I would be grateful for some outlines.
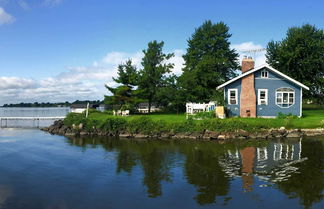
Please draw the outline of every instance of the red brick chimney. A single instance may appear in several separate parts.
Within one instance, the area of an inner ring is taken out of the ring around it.
[[[256,117],[256,96],[254,84],[254,74],[252,73],[242,78],[241,90],[240,103],[240,116],[243,117]],[[250,57],[244,57],[242,61],[242,73],[244,73],[254,68],[254,60]]]
[[[247,57],[245,56],[242,61],[242,73],[244,73],[254,68],[254,64],[255,64],[253,59],[251,58],[253,57]]]

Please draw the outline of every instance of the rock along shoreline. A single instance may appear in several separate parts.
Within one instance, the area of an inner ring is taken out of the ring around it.
[[[243,130],[239,130],[227,133],[228,132],[220,132],[205,130],[200,132],[182,133],[167,133],[156,135],[150,135],[138,133],[136,134],[132,134],[124,132],[110,132],[99,130],[94,128],[91,132],[87,131],[83,128],[82,124],[76,127],[75,126],[71,127],[64,125],[63,120],[58,120],[60,121],[55,121],[53,125],[40,129],[51,134],[67,136],[105,136],[110,137],[133,138],[143,138],[166,139],[183,139],[206,140],[210,140],[239,139],[254,139],[258,138],[262,139],[285,138],[297,138],[305,136],[320,136],[324,135],[324,128],[312,129],[286,129],[282,127],[278,129],[272,129],[262,130],[255,132],[248,132]]]

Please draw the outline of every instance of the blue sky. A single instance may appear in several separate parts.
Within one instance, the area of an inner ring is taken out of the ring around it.
[[[115,74],[116,65],[127,58],[134,58],[136,65],[140,64],[141,52],[151,40],[163,40],[165,44],[165,51],[177,53],[173,61],[176,65],[175,73],[181,73],[182,60],[181,56],[187,47],[186,42],[195,29],[206,20],[211,20],[215,22],[223,21],[230,27],[230,31],[233,35],[231,39],[232,46],[238,49],[264,48],[269,40],[279,40],[284,37],[288,27],[301,25],[305,23],[313,24],[320,28],[324,28],[324,2],[320,0],[309,1],[285,0],[252,0],[247,1],[215,0],[135,0],[131,1],[89,0],[0,0],[0,94],[0,104],[11,102],[50,101],[61,101],[79,99],[102,99],[105,92],[103,84],[107,83],[113,85],[111,77]],[[264,63],[264,54],[258,54],[256,58],[258,64]]]

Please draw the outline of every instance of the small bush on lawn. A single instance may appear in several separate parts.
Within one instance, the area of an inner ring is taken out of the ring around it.
[[[113,115],[113,111],[111,110],[106,110],[102,113],[109,115]]]
[[[280,119],[294,119],[299,118],[297,116],[292,114],[293,113],[286,114],[279,112],[277,118]]]
[[[130,133],[131,134],[136,134],[140,133],[142,129],[148,129],[148,124],[152,122],[152,119],[148,118],[149,117],[141,116],[143,117],[134,118],[127,123],[126,131]]]
[[[101,113],[99,110],[95,109],[89,109],[88,113],[90,114],[93,113]]]
[[[195,120],[196,119],[208,119],[215,118],[215,112],[213,111],[210,111],[206,112],[201,112],[197,113],[193,116]]]
[[[167,124],[164,120],[160,120],[156,121],[152,120],[151,118],[146,116],[141,116],[143,117],[138,117],[133,119],[127,122],[126,131],[131,134],[137,134],[139,133],[148,135],[152,136],[155,135],[159,135],[166,131],[167,129]]]
[[[121,132],[125,130],[126,128],[127,121],[125,119],[116,117],[114,118],[109,118],[102,123],[100,127],[101,130],[110,132],[116,135]]]
[[[151,136],[157,136],[157,135],[159,136],[166,132],[168,132],[168,127],[167,123],[163,120],[157,120],[159,121],[154,121],[153,125],[152,123],[152,128],[150,132],[151,133],[147,133]]]
[[[191,133],[197,130],[196,123],[198,121],[194,121],[192,117],[189,117],[186,121],[182,122],[173,123],[169,124],[169,131],[173,132],[174,133]]]
[[[224,132],[232,132],[237,130],[241,130],[252,131],[268,128],[267,124],[260,123],[252,124],[247,121],[244,121],[236,119],[225,119],[227,120],[221,119],[205,119],[207,120],[197,121],[196,128],[197,129],[201,131],[205,129],[206,130]]]
[[[82,123],[84,124],[86,121],[85,114],[83,113],[69,113],[64,120],[63,123],[68,126],[72,126],[73,124],[78,125]]]
[[[93,131],[95,129],[100,127],[101,125],[101,121],[97,120],[90,119],[86,119],[84,122],[84,129],[89,132]]]

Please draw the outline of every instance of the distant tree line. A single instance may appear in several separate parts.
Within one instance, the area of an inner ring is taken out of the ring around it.
[[[102,104],[103,102],[104,101],[96,100],[92,101],[88,100],[82,100],[84,101],[77,100],[73,102],[67,102],[69,101],[63,102],[54,103],[46,102],[47,103],[43,102],[39,103],[39,102],[30,103],[26,103],[8,104],[4,104],[3,107],[69,107],[73,104],[88,104],[86,103],[93,104]]]
[[[118,65],[118,77],[113,79],[119,86],[113,87],[106,86],[108,90],[112,93],[112,96],[105,96],[105,104],[117,105],[122,109],[131,109],[139,103],[144,101],[149,103],[149,110],[153,102],[158,103],[168,111],[180,112],[184,110],[186,102],[206,102],[214,100],[221,104],[223,103],[223,92],[215,90],[217,86],[236,76],[240,66],[238,60],[239,56],[235,49],[231,49],[229,28],[225,23],[221,22],[215,24],[210,21],[205,21],[200,27],[196,28],[194,32],[188,41],[188,45],[186,52],[183,56],[185,63],[180,76],[177,76],[171,73],[174,65],[168,61],[175,55],[163,53],[164,42],[153,41],[148,43],[147,49],[143,50],[144,56],[141,63],[141,68],[137,69],[133,64],[131,59]],[[304,98],[312,100],[318,103],[324,103],[324,37],[323,30],[319,29],[312,25],[306,24],[300,27],[295,27],[289,28],[286,37],[281,41],[270,41],[267,45],[267,52],[266,54],[267,62],[273,67],[301,82],[309,86],[311,90],[304,92]]]

